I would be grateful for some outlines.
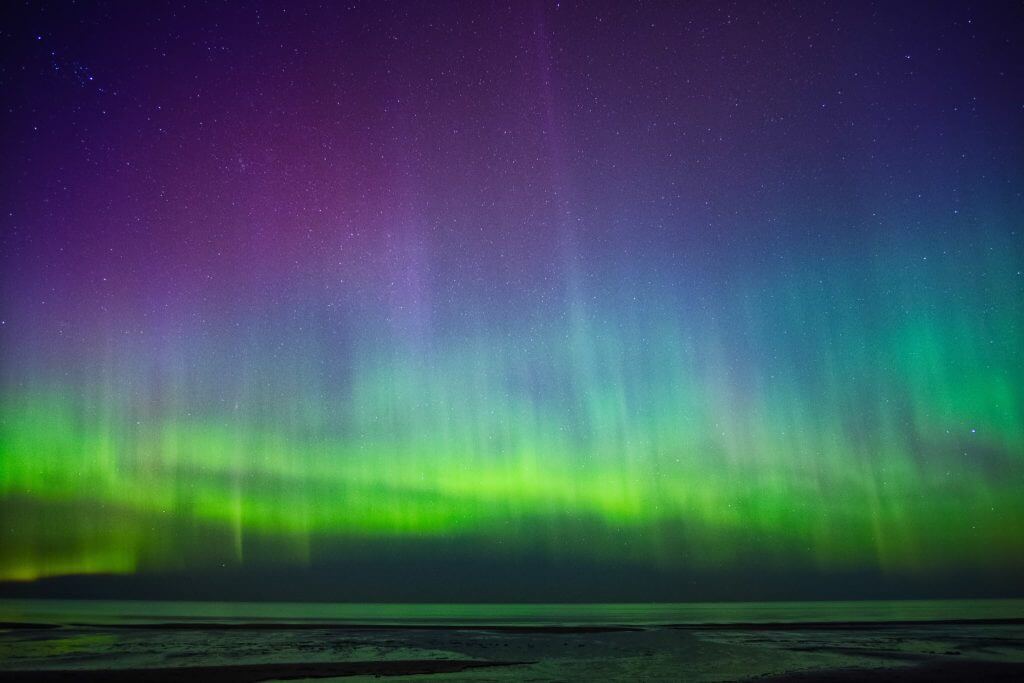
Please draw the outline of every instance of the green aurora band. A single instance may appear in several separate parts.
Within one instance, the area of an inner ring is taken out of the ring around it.
[[[746,272],[693,301],[673,286],[613,289],[570,277],[562,300],[509,322],[465,315],[460,323],[347,312],[334,326],[355,331],[344,345],[310,332],[335,315],[315,302],[271,313],[277,332],[268,336],[266,319],[195,325],[156,343],[146,335],[97,334],[73,372],[50,356],[23,347],[5,368],[0,429],[0,508],[4,515],[0,580],[25,580],[70,573],[127,572],[272,562],[300,565],[316,561],[319,540],[464,538],[486,552],[621,558],[663,568],[728,566],[755,552],[767,566],[831,570],[863,568],[917,574],[940,570],[1024,567],[1024,282],[1020,254],[1005,232],[978,247],[878,249],[881,257],[848,258],[840,268],[802,264],[770,273]],[[203,529],[230,543],[201,543]]]

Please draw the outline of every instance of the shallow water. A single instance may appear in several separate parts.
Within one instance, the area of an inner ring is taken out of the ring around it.
[[[143,601],[15,600],[0,602],[0,621],[66,624],[115,624],[205,621],[231,623],[263,621],[297,623],[322,621],[349,624],[469,625],[600,625],[747,624],[818,622],[865,622],[971,620],[1024,618],[1024,600],[849,601],[825,602],[581,604],[374,604],[352,603],[263,603]]]

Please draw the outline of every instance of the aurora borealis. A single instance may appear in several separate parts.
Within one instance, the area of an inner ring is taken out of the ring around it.
[[[458,547],[485,557],[631,563],[664,571],[779,571],[977,577],[1024,570],[1024,64],[1016,36],[1024,18],[1019,7],[844,5],[586,4],[539,2],[339,5],[244,3],[186,7],[31,3],[4,11],[0,381],[0,580],[276,566],[310,568],[365,548]]]

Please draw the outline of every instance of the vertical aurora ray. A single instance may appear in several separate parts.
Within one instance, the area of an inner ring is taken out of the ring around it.
[[[298,562],[313,535],[428,536],[464,535],[527,545],[548,536],[553,549],[567,546],[579,527],[595,524],[607,532],[609,547],[594,546],[586,552],[615,554],[615,537],[634,536],[638,553],[660,563],[724,563],[753,537],[762,538],[766,555],[781,544],[792,563],[922,568],[970,557],[1015,562],[1022,549],[1015,524],[1024,510],[1019,494],[1022,446],[1019,297],[1008,296],[981,315],[950,313],[942,297],[883,277],[860,292],[863,309],[829,307],[831,301],[849,301],[844,283],[854,276],[833,273],[827,283],[806,277],[755,293],[733,292],[714,309],[740,322],[723,331],[694,311],[688,316],[647,315],[644,304],[608,313],[588,310],[530,331],[530,337],[457,335],[440,348],[416,352],[372,338],[353,346],[349,381],[324,387],[320,368],[331,361],[329,348],[309,346],[298,327],[273,362],[265,349],[252,350],[265,372],[262,383],[246,377],[252,357],[217,353],[231,342],[213,339],[194,362],[183,344],[180,353],[194,369],[173,377],[147,371],[145,349],[132,349],[105,369],[101,388],[22,380],[22,390],[5,392],[2,485],[8,507],[110,507],[113,527],[99,531],[90,513],[59,529],[52,558],[26,543],[4,554],[8,577],[93,561],[91,536],[105,538],[97,570],[124,571],[163,553],[189,555],[144,531],[153,518],[167,516],[234,530],[234,560],[243,561],[246,534],[290,538]],[[992,302],[991,292],[956,287],[957,297]],[[991,272],[1014,268],[1008,258]],[[882,304],[879,291],[895,294]]]
[[[86,109],[75,125],[129,158],[127,165],[73,146],[66,166],[47,160],[38,181],[8,184],[4,256],[0,446],[0,581],[71,574],[322,563],[331,542],[464,540],[482,554],[530,552],[678,569],[732,567],[754,556],[774,568],[910,573],[1024,568],[1024,248],[1019,184],[1001,115],[1005,86],[977,85],[981,122],[944,113],[958,139],[922,132],[915,97],[946,99],[946,92],[908,91],[902,72],[859,85],[847,74],[819,75],[805,101],[782,101],[779,121],[742,109],[712,137],[728,69],[705,76],[706,100],[648,70],[638,81],[639,101],[595,115],[587,97],[620,95],[615,63],[586,70],[576,61],[588,32],[625,47],[637,64],[715,63],[711,46],[669,58],[650,50],[620,23],[608,36],[576,15],[548,17],[547,42],[532,35],[535,19],[516,17],[492,44],[474,33],[454,41],[485,52],[472,74],[507,77],[485,86],[441,68],[465,62],[433,33],[416,37],[405,18],[390,28],[419,48],[388,47],[393,91],[378,85],[377,65],[315,28],[334,17],[280,24],[285,45],[311,35],[301,63],[311,83],[292,86],[251,66],[251,81],[222,96],[215,87],[236,56],[207,64],[180,46],[208,102],[191,114],[181,93],[161,94],[114,69],[122,100],[59,80],[56,95],[36,86],[14,108],[5,145],[26,155],[53,148],[67,133],[58,128],[42,142],[22,132],[29,105],[51,112]],[[823,119],[818,94],[847,89],[842,119]],[[912,109],[883,126],[869,94]],[[96,111],[118,111],[131,134],[119,143]],[[934,174],[930,161],[957,159],[960,148],[978,149],[977,158]],[[802,125],[819,145],[778,150]],[[274,64],[273,41],[257,41],[256,65]],[[685,22],[668,11],[655,31],[686,31]],[[691,133],[651,140],[669,120]],[[323,78],[316,58],[350,66]],[[863,136],[909,140],[900,148],[864,142]],[[132,113],[160,102],[159,123]],[[508,104],[541,87],[543,103]],[[79,37],[82,55],[103,55],[97,45]],[[453,98],[427,77],[477,98]],[[797,66],[815,65],[814,56],[785,54]],[[193,143],[165,142],[154,126]],[[924,72],[948,68],[937,56]]]

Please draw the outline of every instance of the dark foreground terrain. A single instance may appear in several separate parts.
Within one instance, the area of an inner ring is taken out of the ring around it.
[[[1024,623],[1020,620],[978,620],[923,623],[820,623],[635,626],[444,626],[175,622],[128,625],[91,625],[31,623],[0,624],[0,681],[186,681],[211,680],[228,682],[397,676],[430,680],[671,680],[850,681],[867,679],[885,681],[1024,680]]]

